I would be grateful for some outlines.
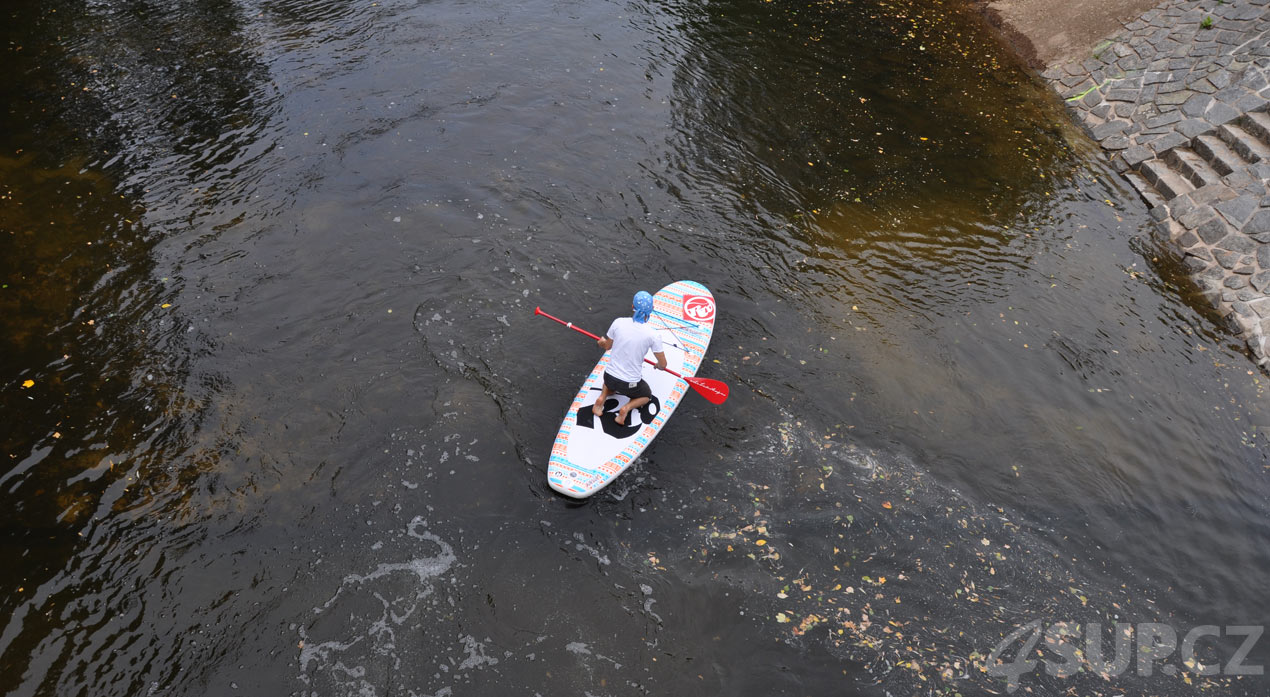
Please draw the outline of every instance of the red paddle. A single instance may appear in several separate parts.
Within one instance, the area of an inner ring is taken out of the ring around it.
[[[688,382],[691,388],[713,404],[722,404],[728,398],[729,388],[726,383],[716,380],[705,378],[683,376],[673,370],[667,369],[665,371]],[[535,307],[535,315],[541,315],[578,332],[598,341],[600,337],[575,326],[571,322],[567,322],[542,311],[539,307]],[[653,361],[645,358],[646,362],[656,365]]]

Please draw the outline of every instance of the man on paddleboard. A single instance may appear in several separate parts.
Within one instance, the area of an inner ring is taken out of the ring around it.
[[[642,290],[633,297],[633,316],[616,318],[604,336],[597,341],[599,346],[610,353],[610,360],[603,377],[603,388],[600,396],[592,408],[593,414],[598,417],[602,415],[604,402],[615,393],[628,397],[627,403],[620,409],[616,419],[616,424],[623,425],[629,412],[645,405],[650,401],[652,394],[650,386],[642,377],[642,368],[645,354],[651,350],[657,360],[656,369],[666,370],[667,362],[660,338],[654,329],[646,325],[654,307],[652,295]]]

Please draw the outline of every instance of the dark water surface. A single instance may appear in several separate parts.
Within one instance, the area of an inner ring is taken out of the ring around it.
[[[1270,618],[1266,375],[1257,371],[1149,241],[1145,208],[1063,125],[1064,115],[961,3],[928,1],[670,3],[375,1],[20,2],[5,5],[0,142],[0,455],[0,693],[11,695],[274,694],[351,695],[894,695],[1004,692],[1006,682],[981,670],[1000,639],[1027,622],[1164,622],[1182,635],[1195,625],[1265,625]],[[630,294],[686,277],[706,283],[722,314],[703,374],[732,384],[724,407],[692,397],[633,470],[580,506],[550,493],[544,477],[552,437],[578,383],[597,357],[594,344],[531,314],[535,305],[595,331],[629,308]],[[1023,676],[1033,694],[1267,694],[1267,678],[1191,675],[1176,656],[1117,676]],[[1205,643],[1204,656],[1229,659],[1241,638]],[[1265,665],[1270,637],[1246,661]]]

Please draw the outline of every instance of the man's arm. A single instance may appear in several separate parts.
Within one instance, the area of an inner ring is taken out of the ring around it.
[[[664,352],[655,352],[654,355],[657,359],[657,363],[656,368],[659,370],[665,370],[667,367],[667,360]]]
[[[613,343],[612,339],[606,337],[602,337],[598,339],[597,343],[602,349],[606,351],[612,348]]]

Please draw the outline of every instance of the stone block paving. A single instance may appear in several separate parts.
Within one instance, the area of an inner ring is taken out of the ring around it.
[[[1066,101],[1076,119],[1110,156],[1115,167],[1130,181],[1150,207],[1158,235],[1174,246],[1197,285],[1263,367],[1270,363],[1270,0],[1209,0],[1168,0],[1124,26],[1122,33],[1099,45],[1090,59],[1049,68],[1042,75]]]

